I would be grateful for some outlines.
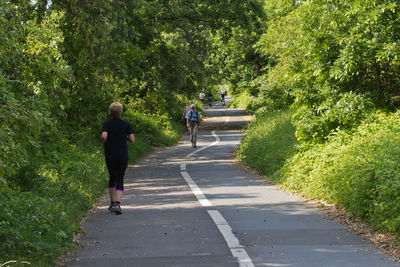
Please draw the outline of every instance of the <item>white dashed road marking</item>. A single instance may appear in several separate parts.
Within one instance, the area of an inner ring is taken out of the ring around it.
[[[186,164],[181,164],[180,167],[181,167],[181,171],[186,171]]]
[[[228,223],[224,218],[219,211],[215,210],[208,210],[208,212],[211,217],[224,238],[233,256],[238,259],[239,267],[255,267],[251,260],[246,251],[232,231],[232,229]],[[180,164],[181,174],[202,206],[212,206],[212,204],[205,196],[201,190],[193,180],[190,176],[186,169],[186,164]],[[191,157],[197,153],[203,150],[216,145],[220,142],[220,138],[215,131],[211,131],[216,140],[212,143],[208,145],[189,154],[188,157]]]
[[[196,150],[188,155],[187,157],[191,157],[197,153],[212,146],[217,145],[220,141],[220,139],[218,135],[216,135],[215,131],[212,131],[212,134],[216,139],[217,140],[212,143],[206,146]]]
[[[192,179],[188,173],[186,172],[181,172],[182,177],[183,177],[191,189],[193,193],[201,204],[203,206],[212,206],[211,202],[206,198],[200,189]]]
[[[244,267],[255,267],[251,260],[243,246],[240,243],[236,236],[233,234],[232,229],[227,222],[220,213],[219,211],[215,210],[208,210],[208,212],[211,217],[223,236],[233,256],[237,258],[239,263],[239,266]]]

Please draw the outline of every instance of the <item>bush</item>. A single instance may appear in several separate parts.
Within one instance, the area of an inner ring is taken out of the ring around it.
[[[367,96],[350,93],[328,92],[329,97],[322,100],[325,96],[324,93],[318,97],[321,98],[320,103],[315,103],[307,105],[303,103],[298,106],[293,116],[293,122],[296,127],[299,139],[306,142],[323,142],[330,134],[339,129],[346,130],[351,130],[359,124],[368,112],[373,107]]]
[[[285,162],[295,151],[296,140],[295,133],[295,129],[291,123],[290,118],[291,112],[287,111],[277,111],[257,114],[255,119],[249,125],[245,135],[237,152],[239,159],[243,161],[249,166],[255,169],[263,175],[272,176],[283,166]]]
[[[261,89],[259,93],[247,107],[248,111],[252,113],[258,111],[256,110],[261,110],[262,112],[278,110],[288,109],[293,102],[293,100],[289,93],[285,91],[285,89],[282,85],[276,84],[271,83],[264,81],[265,77],[259,77],[259,83],[264,84]]]
[[[231,108],[247,109],[249,106],[251,102],[251,98],[249,93],[246,91],[232,97],[232,100],[228,103],[228,107]]]
[[[151,146],[168,146],[173,144],[177,142],[181,136],[183,127],[177,122],[173,122],[168,116],[167,114],[161,115],[155,115],[147,114],[136,112],[132,110],[129,110],[124,113],[123,117],[131,123],[134,129],[136,134],[141,136],[142,140],[146,143]]]
[[[42,157],[43,161],[38,164],[38,169],[31,168],[19,171],[19,177],[10,177],[6,180],[2,180],[0,187],[0,238],[5,241],[0,244],[0,263],[9,260],[26,260],[38,266],[48,266],[53,264],[56,258],[73,245],[72,240],[74,234],[78,233],[80,216],[89,209],[97,198],[103,193],[106,186],[106,174],[104,159],[99,144],[97,146],[92,142],[83,142],[77,146],[65,141],[54,145],[54,150],[50,150]]]
[[[329,138],[326,144],[319,144],[305,151],[300,152],[287,163],[281,172],[281,181],[288,189],[302,193],[311,198],[317,198],[342,205],[352,213],[363,218],[377,228],[383,230],[388,230],[396,234],[400,235],[400,151],[400,112],[393,114],[376,113],[367,119],[351,134],[341,131]]]

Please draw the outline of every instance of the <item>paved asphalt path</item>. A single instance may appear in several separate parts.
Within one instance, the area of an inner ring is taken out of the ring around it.
[[[154,152],[130,168],[125,178],[126,189],[122,201],[123,215],[117,216],[107,210],[108,202],[98,207],[84,225],[85,235],[82,240],[84,246],[70,262],[67,266],[141,266],[308,266],[397,266],[390,257],[384,255],[359,237],[352,234],[334,220],[327,218],[321,212],[297,198],[280,191],[274,186],[247,172],[234,163],[234,152],[242,136],[240,129],[249,119],[242,110],[227,110],[217,106],[205,111],[206,118],[199,133],[197,148],[192,148],[186,136],[177,146]]]

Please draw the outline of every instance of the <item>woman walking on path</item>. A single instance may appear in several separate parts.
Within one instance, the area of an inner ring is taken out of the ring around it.
[[[187,117],[187,126],[190,130],[190,138],[192,145],[193,148],[196,148],[197,136],[198,128],[200,121],[200,115],[198,111],[196,109],[196,105],[194,104],[191,105],[191,110],[188,112]]]
[[[133,143],[135,142],[134,130],[133,129],[129,122],[121,119],[122,113],[122,104],[115,102],[110,105],[109,110],[112,119],[104,122],[102,128],[101,138],[104,144],[106,165],[109,173],[109,191],[111,204],[109,210],[116,213],[117,215],[122,214],[120,205],[123,192],[123,179],[128,163],[128,154],[127,141]]]
[[[187,117],[189,110],[190,112],[191,106],[191,102],[189,101],[188,100],[186,106],[185,106],[182,114],[182,118],[185,126],[187,126]],[[186,127],[187,132],[188,136],[190,134],[189,127]]]

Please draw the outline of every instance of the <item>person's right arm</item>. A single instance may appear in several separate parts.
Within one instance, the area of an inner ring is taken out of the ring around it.
[[[184,119],[186,114],[186,108],[184,108],[182,115],[182,119]]]
[[[107,139],[108,133],[104,131],[101,133],[101,140],[103,145],[104,145]]]
[[[188,115],[186,121],[187,127],[189,127],[189,125],[190,121],[189,121],[191,114],[190,112],[193,112],[191,111],[189,111],[187,115]]]

